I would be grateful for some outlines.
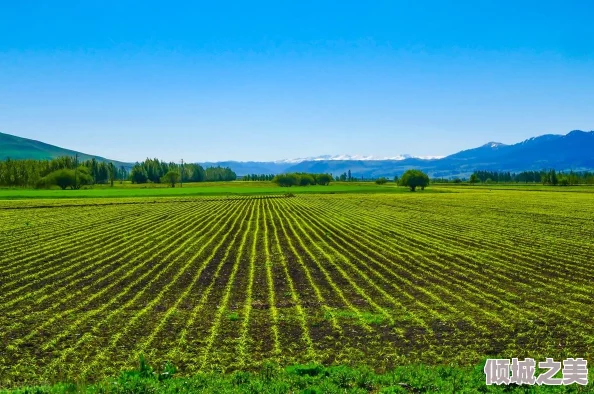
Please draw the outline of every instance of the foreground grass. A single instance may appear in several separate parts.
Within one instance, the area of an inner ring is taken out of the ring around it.
[[[483,370],[484,363],[473,368],[463,368],[452,366],[434,366],[416,365],[400,366],[389,372],[378,374],[367,367],[357,367],[339,366],[325,367],[313,364],[292,366],[282,369],[275,364],[265,364],[259,372],[237,371],[231,374],[215,373],[202,373],[187,377],[175,377],[175,367],[169,364],[165,365],[160,371],[155,371],[141,359],[137,370],[122,372],[119,377],[109,378],[94,384],[72,383],[60,383],[52,385],[20,388],[2,391],[0,393],[42,394],[75,393],[280,393],[471,393],[519,392],[524,393],[559,392],[576,393],[594,392],[591,373],[588,386],[571,385],[567,386],[486,386]]]

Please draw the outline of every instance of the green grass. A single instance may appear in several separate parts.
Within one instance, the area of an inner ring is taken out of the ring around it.
[[[537,191],[550,192],[579,192],[594,193],[594,185],[559,186],[543,185],[539,183],[493,183],[489,184],[479,183],[472,185],[465,183],[460,184],[450,183],[431,184],[429,188],[436,189],[443,189],[459,191],[472,191],[499,190]]]
[[[78,383],[72,382],[33,387],[24,387],[0,392],[16,394],[107,393],[245,393],[412,393],[493,393],[509,392],[530,393],[569,393],[592,392],[594,386],[591,372],[588,386],[520,386],[514,385],[486,386],[483,370],[484,363],[471,368],[463,368],[455,366],[428,366],[420,364],[400,366],[390,371],[378,373],[365,366],[335,366],[325,367],[317,364],[297,365],[281,368],[273,363],[267,363],[257,372],[238,371],[226,374],[216,372],[195,374],[191,376],[177,377],[175,367],[168,363],[156,371],[142,359],[137,369],[123,372],[118,377],[108,378],[93,384]]]
[[[120,184],[115,184],[113,188],[108,185],[97,185],[91,188],[78,190],[62,190],[58,189],[42,190],[13,188],[9,189],[0,189],[0,199],[45,199],[68,198],[114,198],[137,197],[172,197],[222,195],[269,195],[290,193],[299,194],[305,193],[309,194],[334,193],[393,193],[408,192],[407,188],[397,187],[393,184],[379,185],[370,182],[334,183],[327,186],[318,185],[303,187],[280,187],[270,182],[256,182],[234,181],[232,182],[217,182],[191,183],[173,188],[160,184],[133,185],[128,183]],[[428,189],[419,193],[426,193],[439,192],[438,188]]]
[[[92,198],[164,197],[213,196],[258,195],[270,195],[291,193],[296,194],[330,194],[353,193],[409,193],[408,188],[396,186],[392,181],[384,185],[378,185],[372,182],[334,182],[327,186],[288,187],[280,187],[271,182],[230,181],[232,182],[217,182],[187,183],[180,187],[171,188],[164,184],[133,184],[129,182],[117,183],[112,187],[108,185],[97,185],[79,190],[62,190],[58,189],[42,190],[18,188],[0,188],[0,200],[37,199]],[[509,190],[559,192],[577,192],[594,193],[594,186],[585,186],[556,187],[537,184],[479,184],[475,185],[446,183],[432,185],[423,191],[419,190],[415,193],[430,193],[467,192],[493,190]]]

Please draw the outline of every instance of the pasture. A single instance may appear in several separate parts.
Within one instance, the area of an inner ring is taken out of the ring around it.
[[[257,369],[270,359],[282,365],[305,363],[368,365],[381,372],[408,363],[476,365],[487,357],[591,358],[594,347],[594,277],[592,258],[594,251],[594,199],[591,193],[504,190],[480,188],[443,188],[444,193],[390,193],[386,192],[330,194],[203,196],[173,196],[169,198],[97,198],[0,201],[0,387],[64,380],[93,381],[134,366],[141,354],[156,363],[172,360],[182,374]]]
[[[20,188],[0,188],[0,200],[46,199],[107,198],[162,197],[220,196],[255,195],[280,195],[288,193],[299,194],[375,193],[381,192],[385,193],[406,192],[406,188],[396,187],[393,183],[379,186],[372,182],[334,182],[328,186],[314,185],[303,187],[279,187],[271,182],[228,181],[230,182],[210,182],[186,183],[181,187],[172,188],[164,184],[131,184],[130,182],[116,183],[113,188],[108,185],[100,185],[88,186],[79,190],[62,190],[58,188],[36,190]],[[439,190],[429,189],[424,192],[432,193]]]

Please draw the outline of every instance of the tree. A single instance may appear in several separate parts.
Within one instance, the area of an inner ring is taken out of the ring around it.
[[[110,186],[113,187],[114,181],[116,177],[116,169],[113,163],[110,162],[108,166]]]
[[[174,170],[170,170],[163,176],[161,180],[163,183],[167,183],[171,185],[172,188],[174,188],[176,183],[177,183],[180,178],[180,173]]]
[[[402,176],[400,180],[400,185],[409,187],[411,191],[415,191],[417,187],[424,189],[429,183],[429,178],[426,174],[421,171],[412,169],[406,171]]]
[[[396,174],[393,179],[394,183],[398,184],[399,180],[399,178]]]
[[[376,178],[375,183],[379,185],[383,185],[383,184],[387,183],[387,179],[383,177],[381,177],[377,179]]]
[[[79,166],[77,170],[77,181],[73,188],[76,189],[80,189],[82,185],[83,186],[85,185],[89,185],[93,183],[93,179],[92,176],[89,171],[88,167],[84,166]]]
[[[71,170],[63,169],[50,173],[48,176],[49,182],[47,183],[59,186],[63,191],[68,187],[75,187],[75,174]]]
[[[59,187],[63,190],[67,188],[78,189],[83,185],[91,184],[93,180],[86,167],[80,166],[77,170],[75,175],[75,170],[69,169],[63,169],[54,171],[50,173],[45,177],[39,181],[39,185],[45,187],[55,185]]]
[[[187,166],[186,164],[186,169],[190,172],[189,181],[192,182],[203,182],[206,178],[206,174],[204,169],[202,166],[195,164],[188,164]]]
[[[148,177],[147,173],[143,167],[139,164],[137,163],[132,169],[130,174],[130,178],[133,184],[135,183],[138,184],[145,183],[148,181]]]
[[[280,174],[274,177],[273,182],[282,187],[290,187],[295,185],[299,185],[299,177],[297,174],[291,173],[289,174]]]
[[[314,175],[314,177],[315,180],[318,185],[329,185],[329,184],[333,179],[331,175],[327,174],[318,174]]]
[[[314,185],[315,184],[315,180],[313,176],[310,174],[300,174],[299,177],[299,185],[302,186]]]
[[[469,183],[471,183],[473,185],[478,182],[480,182],[478,175],[475,173],[474,173],[470,176]]]
[[[551,184],[555,186],[558,184],[558,177],[555,171],[556,170],[550,170],[549,175],[549,179]]]

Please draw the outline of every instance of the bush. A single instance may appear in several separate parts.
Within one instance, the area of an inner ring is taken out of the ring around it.
[[[329,184],[333,179],[331,175],[327,174],[317,174],[315,175],[314,176],[315,180],[318,185],[329,185]]]
[[[49,187],[55,185],[64,190],[68,188],[73,189],[78,189],[82,186],[92,184],[92,178],[86,167],[82,166],[76,170],[70,169],[63,169],[52,172],[37,182],[37,187]]]
[[[309,174],[303,174],[299,175],[299,185],[302,186],[314,185],[316,182],[313,176]]]
[[[289,187],[297,185],[299,185],[300,181],[299,176],[296,174],[292,173],[290,174],[280,174],[274,177],[273,182],[282,187]]]
[[[383,184],[387,183],[387,179],[383,177],[377,179],[376,178],[375,183],[379,185],[383,185]]]

